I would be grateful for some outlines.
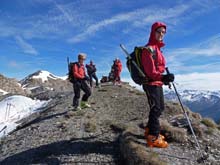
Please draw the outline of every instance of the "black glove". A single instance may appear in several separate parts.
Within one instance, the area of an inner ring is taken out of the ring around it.
[[[163,82],[165,86],[166,84],[167,86],[170,85],[170,82]]]
[[[171,82],[173,82],[175,78],[174,75],[175,74],[170,73],[162,76],[162,80],[165,85],[167,85]]]

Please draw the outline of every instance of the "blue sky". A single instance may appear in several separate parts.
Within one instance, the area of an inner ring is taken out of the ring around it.
[[[14,77],[20,79],[38,70],[47,70],[59,76],[66,74],[67,70],[66,57],[69,56],[71,60],[75,61],[78,53],[81,52],[88,54],[87,63],[91,59],[95,61],[97,65],[99,77],[108,74],[111,65],[114,58],[119,57],[123,62],[125,67],[125,57],[118,44],[123,43],[131,53],[134,46],[147,44],[151,25],[156,21],[161,21],[167,23],[167,33],[164,40],[166,45],[163,49],[167,64],[172,72],[179,76],[193,75],[197,75],[196,78],[201,80],[199,76],[206,77],[207,74],[217,76],[220,80],[220,20],[220,0],[194,0],[190,1],[182,0],[169,0],[165,1],[161,0],[113,0],[109,1],[97,0],[0,0],[0,59],[1,63],[0,68],[0,73],[10,77]],[[124,79],[129,81],[129,74],[126,68],[124,67],[122,75]]]

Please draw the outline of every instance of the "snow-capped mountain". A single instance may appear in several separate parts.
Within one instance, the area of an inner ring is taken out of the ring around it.
[[[34,94],[39,93],[45,91],[51,90],[59,92],[66,91],[72,91],[72,85],[67,80],[67,76],[62,77],[56,76],[53,74],[47,71],[44,71],[40,70],[26,77],[22,80],[20,82],[22,86],[22,88],[26,90],[27,92],[36,93]]]
[[[32,74],[31,74],[19,82],[22,84],[25,84],[25,82],[31,79],[39,80],[43,83],[44,83],[51,80],[56,80],[60,79],[62,80],[66,80],[67,77],[62,77],[56,76],[51,73],[47,71],[44,71],[40,70],[36,72]]]
[[[213,119],[217,122],[219,122],[220,120],[220,91],[208,91],[190,90],[180,90],[179,92],[178,90],[180,97],[181,95],[181,99],[185,105],[189,107],[192,111],[200,113],[203,117],[209,117]],[[178,101],[176,95],[174,91],[173,90],[171,91],[165,91],[164,94],[166,99],[174,101]]]

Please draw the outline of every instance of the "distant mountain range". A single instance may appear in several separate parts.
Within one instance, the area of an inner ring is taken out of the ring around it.
[[[212,92],[213,91],[208,91],[190,90],[182,90],[178,92],[181,97],[181,99],[186,106],[190,108],[193,112],[197,112],[201,114],[204,117],[208,117],[213,119],[217,122],[219,122],[220,120],[220,91]],[[171,91],[165,91],[165,93],[164,94],[166,99],[174,101],[177,101],[177,99],[176,95],[173,90]]]

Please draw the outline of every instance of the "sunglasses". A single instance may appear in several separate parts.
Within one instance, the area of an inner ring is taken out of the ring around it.
[[[166,31],[164,31],[156,30],[157,33],[162,34],[166,34]]]

